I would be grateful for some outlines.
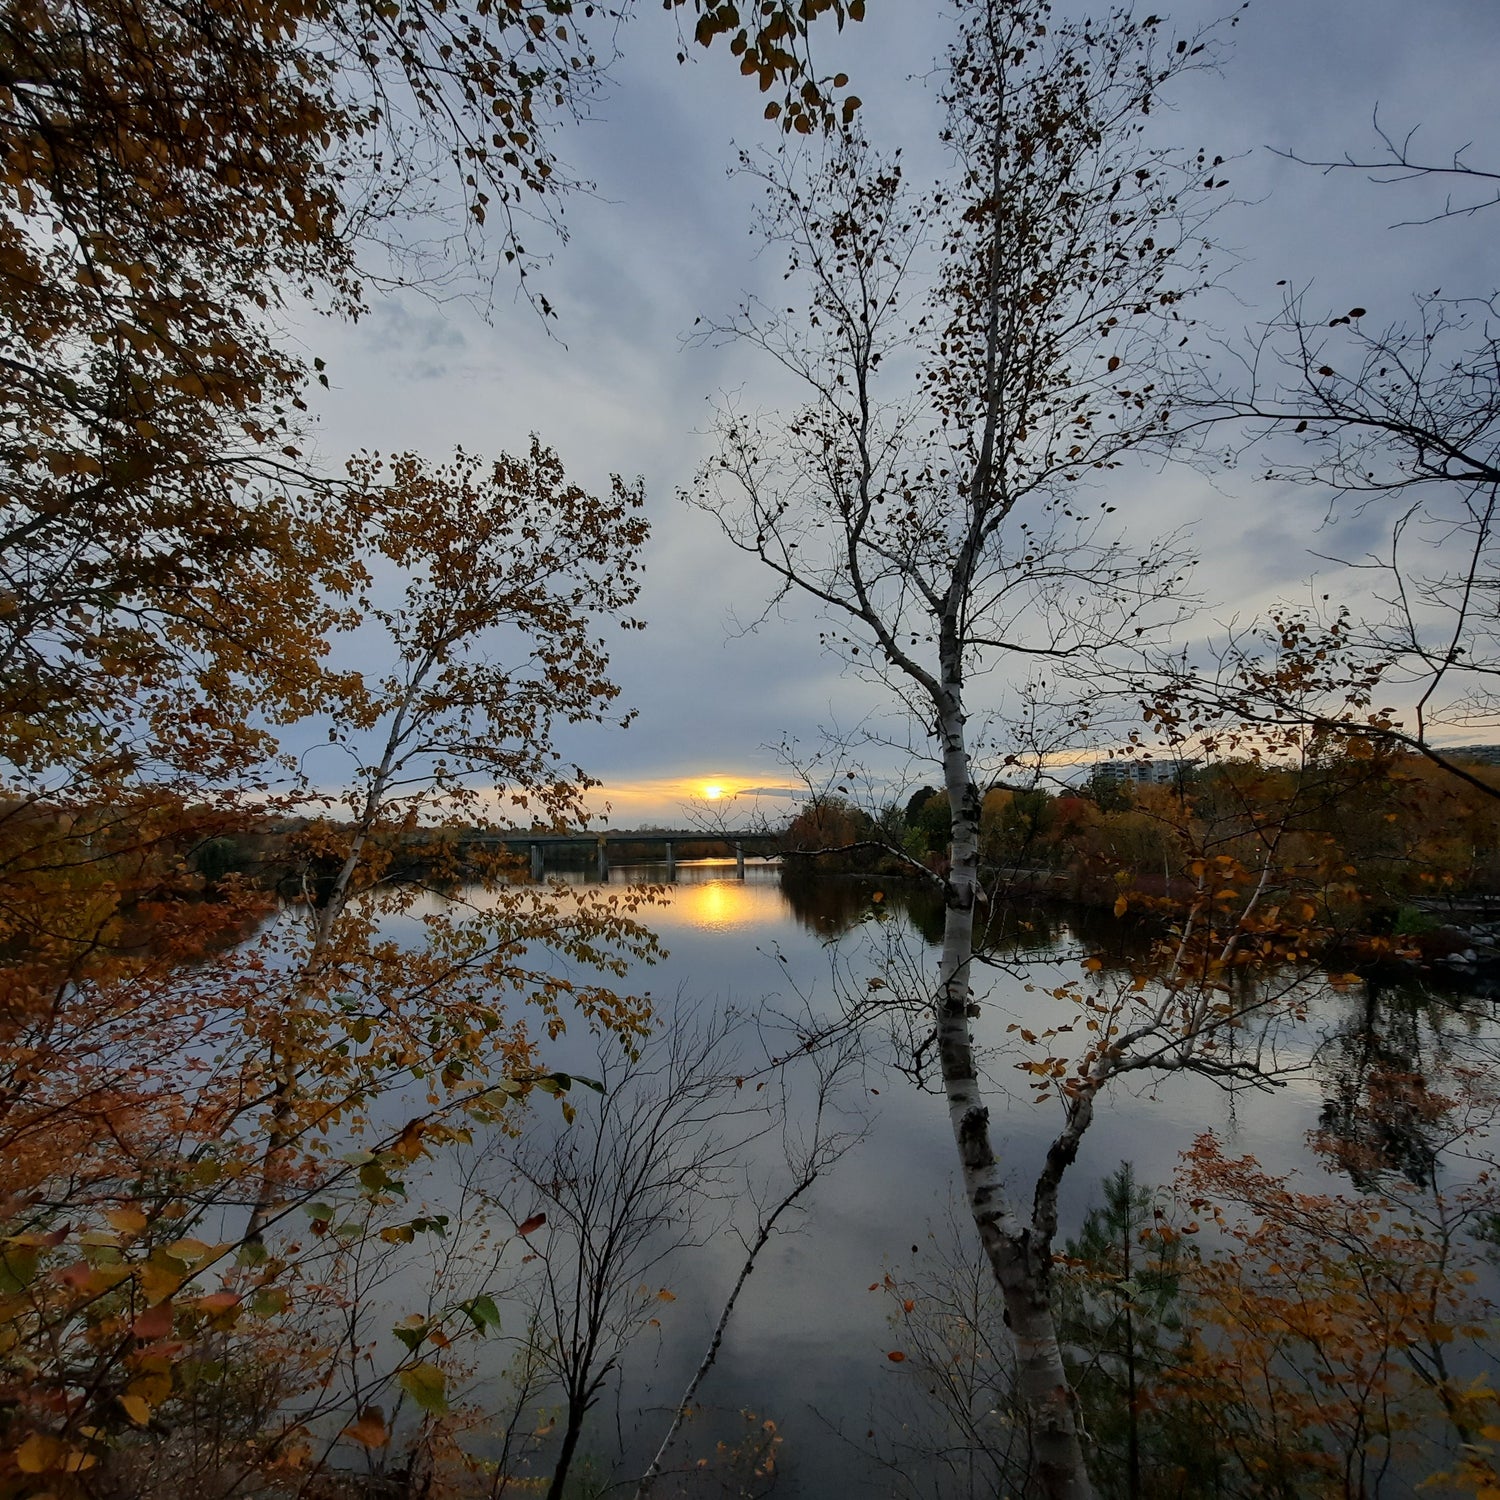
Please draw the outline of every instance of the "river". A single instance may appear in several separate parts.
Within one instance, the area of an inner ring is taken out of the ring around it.
[[[943,1259],[968,1256],[968,1240],[953,1235],[954,1150],[943,1100],[900,1066],[922,1021],[867,1020],[864,1047],[837,1094],[838,1125],[863,1137],[819,1178],[761,1253],[668,1467],[706,1463],[711,1473],[743,1468],[730,1493],[756,1493],[766,1479],[751,1472],[773,1451],[780,1496],[920,1492],[924,1485],[889,1434],[925,1409],[901,1350],[900,1288],[919,1285]],[[668,955],[622,984],[650,994],[664,1029],[681,1037],[730,1014],[743,1019],[732,1043],[745,1082],[710,1101],[731,1139],[781,1087],[764,1055],[783,1055],[837,1010],[840,997],[885,998],[871,983],[905,975],[913,989],[932,979],[941,911],[920,892],[857,876],[785,877],[777,865],[710,861],[678,865],[666,902],[648,916]],[[1496,1040],[1493,1006],[1462,986],[1328,984],[1309,986],[1307,1020],[1275,1038],[1276,1087],[1227,1086],[1196,1076],[1143,1077],[1110,1095],[1063,1186],[1063,1236],[1075,1230],[1106,1174],[1128,1159],[1143,1184],[1169,1183],[1183,1151],[1205,1130],[1274,1171],[1299,1171],[1308,1190],[1350,1191],[1308,1149],[1309,1132],[1344,1118],[1375,1056],[1431,1077]],[[778,1129],[720,1165],[685,1237],[695,1242],[652,1264],[627,1351],[604,1383],[579,1447],[578,1472],[598,1478],[638,1473],[664,1433],[672,1407],[704,1351],[754,1231],[757,1201],[773,1202],[790,1180]],[[982,971],[977,1036],[985,1055],[995,1138],[1023,1193],[1060,1118],[1056,1100],[1037,1102],[1015,1065],[1017,1028],[1038,1032],[1073,1013],[1052,991],[1079,975],[1082,958],[1129,940],[1128,929],[1094,912],[1057,907],[1015,914],[1011,963]],[[433,1212],[453,1196],[461,1167],[516,1221],[547,1210],[550,1224],[504,1250],[485,1271],[501,1317],[500,1336],[475,1350],[470,1398],[493,1412],[516,1409],[515,1370],[538,1287],[519,1257],[564,1229],[561,1215],[500,1160],[512,1146],[492,1141],[426,1183]],[[514,1472],[546,1473],[555,1438],[525,1439],[557,1420],[559,1400],[539,1389],[524,1400],[514,1444],[535,1450]],[[557,1066],[590,1077],[621,1066],[617,1053],[573,1029],[548,1054]],[[1420,1135],[1392,1120],[1383,1146],[1395,1166],[1430,1167]],[[808,1131],[813,1090],[806,1060],[794,1067],[788,1102],[797,1130]],[[600,1103],[589,1089],[574,1086],[579,1117],[566,1138],[587,1148]],[[522,1138],[537,1150],[555,1137],[557,1113],[544,1101]],[[665,865],[615,870],[612,882],[666,882]],[[491,1423],[474,1446],[493,1455],[499,1443]],[[462,1223],[473,1200],[446,1204]]]

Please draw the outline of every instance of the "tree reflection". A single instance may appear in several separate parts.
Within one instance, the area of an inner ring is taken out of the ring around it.
[[[943,926],[943,892],[941,882],[829,872],[796,864],[781,868],[780,887],[796,920],[803,928],[826,940],[835,940],[866,922],[902,918],[930,945],[941,943]],[[1053,952],[1066,941],[1099,955],[1108,968],[1123,963],[1150,940],[1139,922],[1121,920],[1106,909],[1053,900],[1042,904],[1022,893],[1013,899],[1000,892],[986,904],[976,943],[982,952],[998,957]]]
[[[1341,1026],[1329,1033],[1317,1057],[1325,1095],[1318,1128],[1319,1144],[1360,1189],[1373,1190],[1393,1172],[1418,1187],[1434,1188],[1438,1156],[1452,1136],[1455,1099],[1450,1091],[1465,1070],[1455,1056],[1450,1035],[1454,1029],[1471,1034],[1479,1022],[1459,998],[1441,996],[1424,984],[1373,975],[1365,979]]]

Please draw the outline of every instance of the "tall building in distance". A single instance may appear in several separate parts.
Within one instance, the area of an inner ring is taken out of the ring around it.
[[[1113,786],[1176,785],[1190,776],[1202,761],[1195,759],[1163,759],[1143,761],[1113,759],[1094,763],[1090,780],[1097,785]]]

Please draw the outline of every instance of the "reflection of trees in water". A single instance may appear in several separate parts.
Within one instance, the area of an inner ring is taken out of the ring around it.
[[[798,865],[787,865],[780,870],[780,886],[795,919],[805,929],[826,940],[836,939],[867,920],[893,914],[905,917],[929,942],[942,933],[942,891],[934,884],[909,880],[883,880],[876,876],[832,874]]]
[[[1348,992],[1348,1002],[1320,1046],[1316,1064],[1325,1094],[1318,1129],[1326,1150],[1358,1187],[1369,1190],[1394,1173],[1421,1187],[1431,1187],[1438,1155],[1451,1134],[1449,1094],[1462,1093],[1472,1105],[1472,1089],[1456,1088],[1455,1069],[1497,1066],[1500,1056],[1479,1056],[1487,1044],[1490,1004],[1458,983],[1388,973],[1373,975]],[[778,877],[793,918],[809,931],[830,942],[867,923],[887,924],[880,997],[892,1026],[903,1014],[911,1031],[898,1037],[907,1054],[921,1051],[927,1034],[925,1008],[931,1000],[916,949],[899,939],[905,929],[930,946],[942,940],[942,891],[937,883],[785,868]],[[978,947],[1000,963],[1056,953],[1065,946],[1100,960],[1102,974],[1136,970],[1159,934],[1137,917],[1117,918],[1110,909],[1059,902],[1026,905],[1021,897],[989,906]],[[1281,986],[1286,976],[1246,969],[1230,973],[1231,1003],[1250,1018],[1264,1007],[1266,985]]]
[[[1455,1070],[1466,1065],[1456,1044],[1479,1033],[1484,1022],[1473,998],[1439,994],[1417,979],[1394,981],[1384,976],[1370,976],[1343,1018],[1343,1023],[1329,1033],[1317,1056],[1325,1094],[1318,1130],[1325,1148],[1361,1189],[1376,1188],[1381,1178],[1395,1172],[1419,1187],[1433,1186],[1437,1158],[1451,1132],[1448,1117],[1452,1104],[1447,1084],[1457,1081]]]
[[[936,881],[847,874],[835,874],[788,865],[780,871],[780,885],[796,920],[807,930],[826,939],[836,939],[866,921],[902,917],[929,944],[939,944],[943,928],[943,891]],[[1108,910],[1060,902],[1036,903],[1021,895],[1011,899],[1003,894],[986,907],[976,942],[982,951],[1003,954],[1048,952],[1067,940],[1101,956],[1108,965],[1144,948],[1150,939],[1138,921],[1123,921]]]

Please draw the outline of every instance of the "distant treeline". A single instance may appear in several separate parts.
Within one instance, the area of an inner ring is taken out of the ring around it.
[[[1481,786],[1467,785],[1416,755],[1375,753],[1362,743],[1358,754],[1325,755],[1295,766],[1229,760],[1187,768],[1165,785],[1115,775],[1095,777],[1079,788],[991,787],[982,797],[981,852],[987,878],[1037,886],[1078,900],[1115,902],[1123,888],[1155,896],[1181,898],[1205,878],[1204,859],[1261,871],[1272,888],[1314,889],[1339,917],[1372,931],[1422,923],[1419,913],[1500,895],[1500,799],[1483,788],[1500,785],[1500,767],[1471,767]],[[948,797],[936,788],[922,787],[874,814],[837,795],[814,798],[794,817],[785,834],[786,848],[807,852],[819,867],[898,873],[918,865],[942,874],[949,840]]]

